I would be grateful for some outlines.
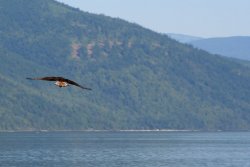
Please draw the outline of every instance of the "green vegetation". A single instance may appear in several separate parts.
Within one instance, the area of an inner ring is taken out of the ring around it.
[[[250,68],[240,62],[210,54],[204,51],[196,49],[188,45],[181,44],[169,38],[165,35],[159,34],[119,19],[115,19],[101,15],[95,15],[79,11],[51,0],[0,0],[0,89],[0,130],[35,130],[43,129],[56,130],[111,129],[161,129],[246,130],[250,130]],[[84,91],[76,87],[58,88],[51,83],[42,81],[30,81],[24,78],[29,77],[50,76],[52,75],[63,76],[76,81],[93,89],[93,91]]]

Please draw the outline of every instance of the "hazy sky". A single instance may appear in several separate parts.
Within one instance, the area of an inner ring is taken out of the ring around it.
[[[178,33],[203,37],[228,36],[250,36],[250,0],[57,0],[69,5],[91,13],[103,14],[108,16],[121,18],[131,22],[134,22],[158,32],[165,33]]]

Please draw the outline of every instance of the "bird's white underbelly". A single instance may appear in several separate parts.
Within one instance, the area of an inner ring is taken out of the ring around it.
[[[64,87],[68,86],[68,83],[61,81],[56,81],[55,84],[56,85],[60,87]]]

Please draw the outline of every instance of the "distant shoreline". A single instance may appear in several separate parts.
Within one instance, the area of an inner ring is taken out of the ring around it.
[[[92,130],[0,130],[0,133],[7,132],[11,133],[24,132],[45,132],[43,133],[50,132],[222,132],[222,130],[186,130],[170,129],[160,129],[144,130],[137,129],[121,130],[101,130],[95,129],[97,130],[90,129]]]

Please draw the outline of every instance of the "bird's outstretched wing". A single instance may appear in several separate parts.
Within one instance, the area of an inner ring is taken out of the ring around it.
[[[84,87],[81,85],[80,85],[77,83],[73,81],[68,79],[64,79],[63,81],[69,83],[69,84],[77,86],[83,89],[89,90],[93,90],[90,88]]]
[[[27,78],[25,79],[34,80],[40,80],[53,81],[62,81],[66,80],[62,77],[43,77],[41,78]]]

